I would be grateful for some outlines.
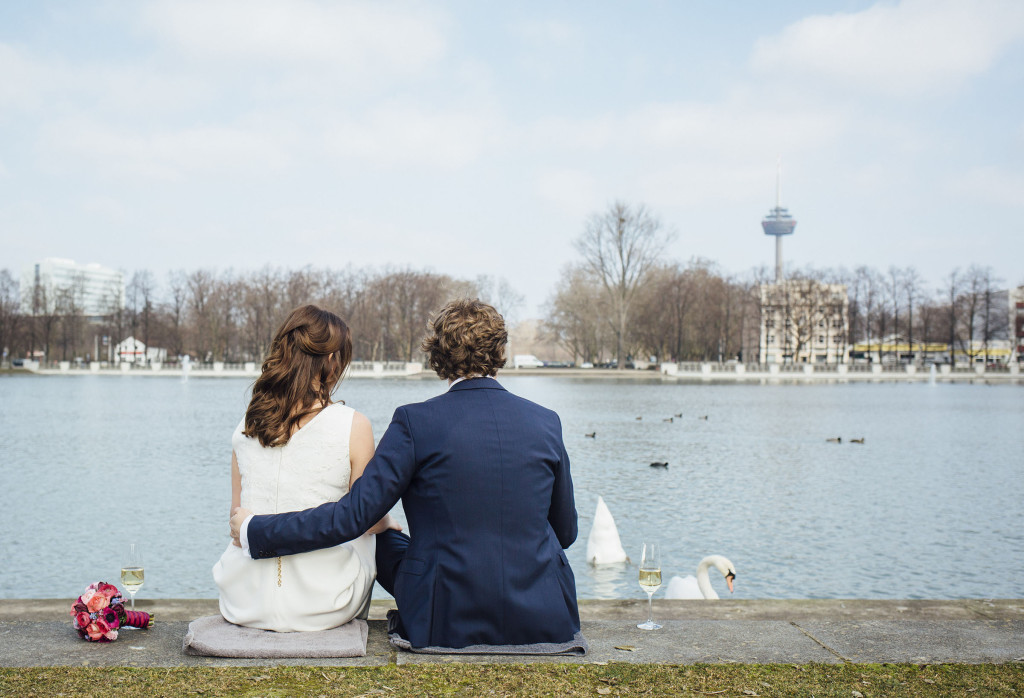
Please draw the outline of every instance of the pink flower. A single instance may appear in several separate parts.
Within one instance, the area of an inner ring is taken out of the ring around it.
[[[104,637],[109,641],[113,641],[117,640],[118,634],[117,630],[112,629],[106,633]]]
[[[92,595],[90,599],[86,603],[89,611],[94,612],[100,611],[109,606],[109,601],[107,597],[100,593],[97,593]]]
[[[119,596],[119,592],[116,586],[110,584],[104,583],[100,583],[97,589],[97,592],[104,595],[106,598],[110,599],[116,596]]]
[[[105,633],[109,631],[109,627],[100,619],[89,624],[85,629],[88,636],[91,641],[97,641],[103,637]],[[102,631],[100,628],[100,623],[106,626]]]
[[[92,620],[89,614],[85,612],[79,612],[74,618],[74,623],[76,628],[83,629],[87,627],[92,621]]]
[[[79,599],[79,602],[87,605],[96,593],[94,589],[90,585],[85,591]]]
[[[120,621],[118,613],[116,609],[112,607],[109,607],[100,612],[100,617],[108,624],[111,629],[116,629],[120,626]]]

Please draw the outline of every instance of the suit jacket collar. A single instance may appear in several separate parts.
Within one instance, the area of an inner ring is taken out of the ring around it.
[[[491,389],[506,390],[493,377],[481,377],[479,378],[474,378],[461,381],[453,385],[449,388],[448,392],[452,392],[462,390],[487,389]]]

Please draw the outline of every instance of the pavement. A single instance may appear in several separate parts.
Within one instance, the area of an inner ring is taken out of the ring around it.
[[[472,663],[535,662],[673,664],[716,663],[918,663],[1024,663],[1024,600],[841,600],[655,601],[654,616],[665,627],[654,631],[640,631],[635,624],[646,619],[646,600],[580,601],[582,630],[591,647],[585,657],[459,656],[420,655],[396,650],[387,643],[384,616],[394,602],[374,601],[371,609],[366,657],[345,659],[300,659],[254,660],[188,656],[182,652],[182,640],[191,619],[218,613],[216,600],[169,599],[137,600],[137,609],[157,614],[153,629],[123,632],[116,643],[103,644],[81,641],[71,626],[68,600],[0,600],[0,667],[77,666],[133,666],[144,667],[309,665],[352,666],[413,665],[451,662]]]

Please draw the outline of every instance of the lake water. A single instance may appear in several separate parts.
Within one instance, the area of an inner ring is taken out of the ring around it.
[[[690,385],[634,380],[510,376],[500,379],[509,390],[557,410],[562,417],[580,517],[580,538],[569,552],[581,598],[641,598],[634,567],[591,568],[585,561],[586,540],[599,494],[616,519],[624,547],[635,561],[645,535],[663,543],[665,576],[692,574],[701,557],[715,552],[730,557],[738,571],[735,598],[1024,598],[1024,387],[977,384]],[[139,541],[146,551],[146,582],[140,597],[215,597],[210,569],[228,541],[230,435],[245,410],[249,380],[86,376],[0,376],[0,508],[4,565],[0,571],[0,598],[71,597],[97,578],[117,582],[122,542]],[[347,380],[336,395],[371,418],[378,439],[396,406],[436,395],[445,388],[438,380]],[[712,582],[724,597],[724,581],[713,571]],[[669,461],[668,469],[650,468],[651,461]]]

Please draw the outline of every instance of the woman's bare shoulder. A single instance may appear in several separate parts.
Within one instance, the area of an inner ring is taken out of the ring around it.
[[[358,411],[354,411],[352,417],[352,425],[351,430],[353,435],[370,435],[372,439],[372,426],[370,421],[365,415]]]

